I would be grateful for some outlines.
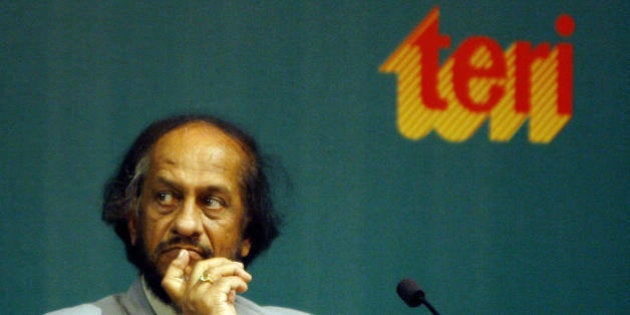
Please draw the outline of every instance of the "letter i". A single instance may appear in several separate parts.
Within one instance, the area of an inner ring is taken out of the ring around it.
[[[573,111],[573,46],[568,43],[560,43],[556,46],[558,50],[558,114],[563,115],[572,115]],[[555,27],[558,34],[563,37],[568,38],[575,32],[575,21],[569,14],[561,14],[556,21]]]

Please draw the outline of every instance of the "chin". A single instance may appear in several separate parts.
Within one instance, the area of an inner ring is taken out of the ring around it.
[[[162,288],[161,283],[167,269],[173,259],[169,259],[163,255],[158,257],[149,254],[144,247],[140,245],[136,245],[133,250],[136,251],[134,255],[137,259],[134,263],[138,268],[139,272],[145,280],[150,290],[161,300],[165,303],[171,305],[173,304],[170,298],[164,289]],[[137,243],[142,245],[142,242]]]

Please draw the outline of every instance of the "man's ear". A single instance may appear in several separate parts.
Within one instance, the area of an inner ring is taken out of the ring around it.
[[[132,210],[129,210],[127,214],[127,221],[128,229],[130,240],[132,245],[136,245],[137,237],[137,222],[136,211]]]
[[[246,239],[241,242],[240,255],[241,257],[245,257],[248,256],[249,253],[251,248],[251,241],[248,239]]]

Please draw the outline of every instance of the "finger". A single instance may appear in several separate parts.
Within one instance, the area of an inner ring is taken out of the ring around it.
[[[234,304],[236,301],[236,291],[234,290],[230,290],[229,294],[228,295],[228,303]]]
[[[245,270],[243,264],[239,262],[232,262],[221,265],[217,266],[211,269],[206,270],[204,273],[212,276],[217,277],[236,276],[241,278],[245,281],[248,282],[252,280],[252,276]]]
[[[230,288],[230,293],[234,294],[237,293],[243,293],[247,291],[248,289],[248,282],[244,281],[242,278],[238,277],[226,277],[225,279],[229,282]]]
[[[223,265],[232,263],[233,261],[223,257],[213,257],[205,260],[197,261],[193,266],[193,270],[191,274],[192,277],[200,276],[203,271],[217,267]]]
[[[191,279],[195,279],[192,281],[198,281],[203,275],[211,280],[206,282],[214,282],[225,276],[235,276],[239,277],[245,281],[248,282],[252,280],[252,276],[246,271],[243,264],[239,262],[233,261],[223,258],[213,258],[208,260],[199,262],[195,265],[191,274]]]
[[[170,297],[175,301],[180,301],[185,291],[186,279],[186,269],[190,260],[189,253],[185,250],[180,250],[178,255],[171,263],[166,271],[165,275],[162,281],[162,285],[165,290]]]
[[[248,283],[239,277],[233,276],[229,276],[227,277],[223,277],[219,280],[213,285],[206,282],[201,282],[200,289],[205,290],[209,292],[215,292],[220,293],[226,298],[222,301],[230,301],[230,294],[243,293],[248,290]]]
[[[234,276],[220,278],[217,282],[211,283],[201,281],[190,287],[180,305],[184,313],[199,314],[213,314],[217,313],[224,314],[234,314],[234,310],[236,299],[236,294],[246,292],[249,286],[242,278]]]

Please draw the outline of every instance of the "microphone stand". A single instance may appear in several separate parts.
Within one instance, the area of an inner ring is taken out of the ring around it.
[[[428,308],[432,315],[439,315],[439,314],[435,308],[425,299],[423,299],[422,304],[423,304]]]

